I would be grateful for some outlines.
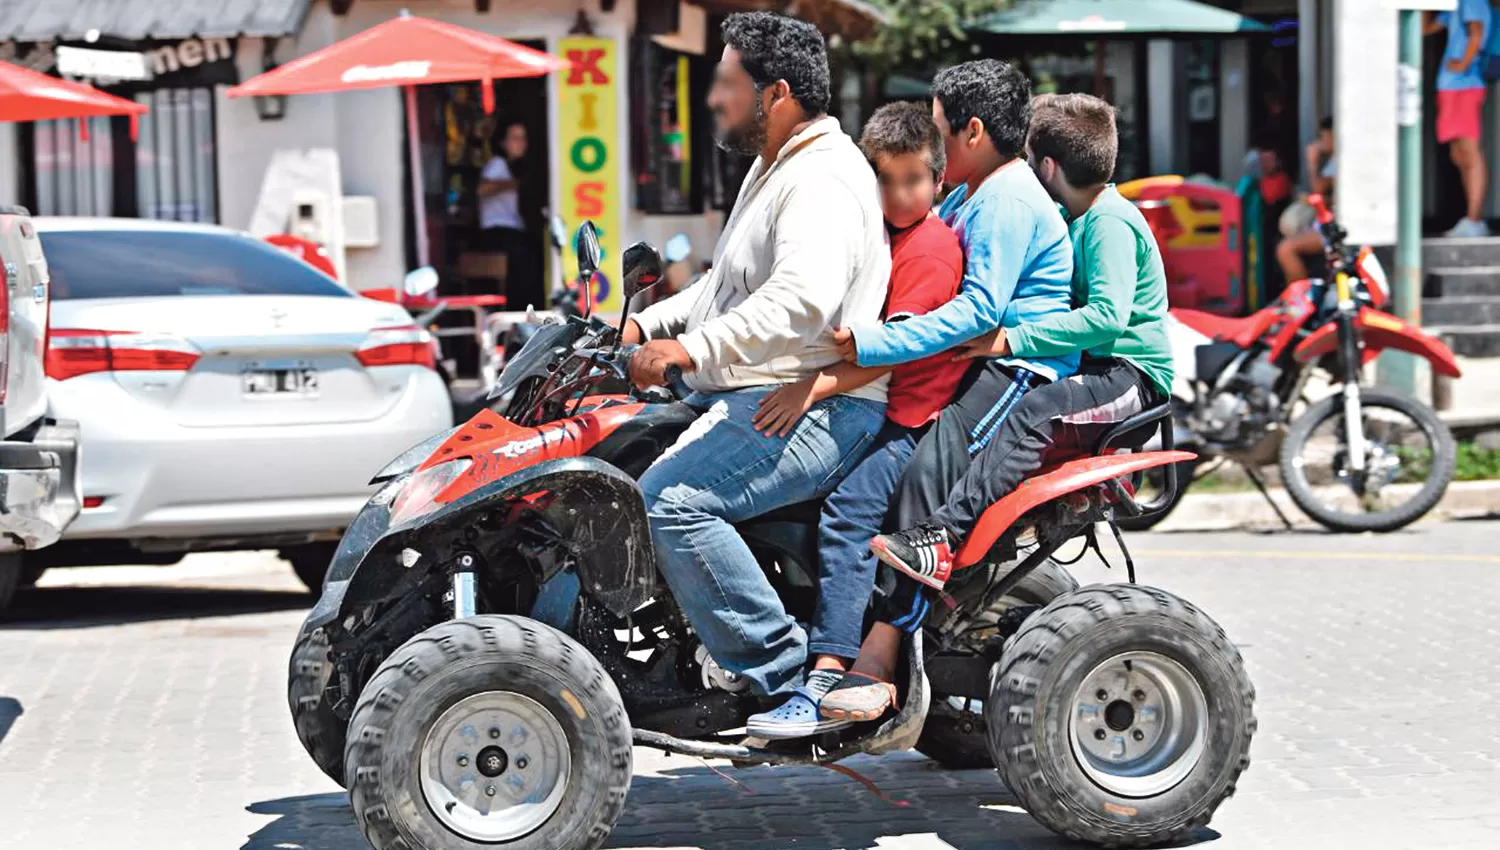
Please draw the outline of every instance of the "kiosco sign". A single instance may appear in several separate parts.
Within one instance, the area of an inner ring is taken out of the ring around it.
[[[572,236],[586,219],[594,222],[599,232],[603,255],[600,274],[595,282],[595,302],[601,312],[618,311],[621,307],[618,285],[620,278],[620,215],[622,196],[619,176],[621,148],[617,130],[617,45],[613,40],[590,37],[560,39],[556,52],[570,61],[572,68],[556,73],[558,113],[558,146],[554,160],[559,166],[559,208]],[[574,250],[564,251],[564,273],[571,279],[577,272]]]

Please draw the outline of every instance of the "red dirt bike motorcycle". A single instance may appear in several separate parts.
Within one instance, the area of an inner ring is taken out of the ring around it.
[[[1362,367],[1388,348],[1428,359],[1435,373],[1456,378],[1461,374],[1452,351],[1440,340],[1381,310],[1387,301],[1385,272],[1369,247],[1355,251],[1346,246],[1344,233],[1320,195],[1308,198],[1316,210],[1328,265],[1327,279],[1293,281],[1274,303],[1245,318],[1229,318],[1193,310],[1171,309],[1171,331],[1178,385],[1174,392],[1177,445],[1192,449],[1201,458],[1238,464],[1290,528],[1291,523],[1270,498],[1258,469],[1278,461],[1282,482],[1298,507],[1315,520],[1334,531],[1392,531],[1421,518],[1440,500],[1454,472],[1455,448],[1451,433],[1430,407],[1407,396],[1362,386]],[[1178,466],[1180,486],[1166,510],[1144,517],[1122,517],[1121,526],[1139,531],[1164,519],[1194,476],[1206,473],[1195,460]],[[1336,391],[1302,409],[1309,383],[1316,375],[1328,379]]]
[[[354,814],[372,846],[444,850],[479,845],[576,850],[601,846],[621,813],[632,778],[633,745],[740,763],[807,764],[912,747],[965,759],[985,750],[1030,813],[1056,832],[1114,847],[1159,844],[1207,823],[1248,762],[1254,694],[1238,652],[1220,627],[1194,606],[1162,590],[1131,582],[1079,588],[1053,556],[1070,539],[1093,543],[1095,523],[1156,510],[1135,500],[1132,476],[1159,466],[1169,470],[1192,455],[1170,449],[1169,407],[1147,411],[1104,437],[1093,456],[1063,459],[990,508],[957,559],[964,567],[947,586],[952,599],[906,646],[899,712],[889,717],[772,749],[732,733],[765,703],[709,657],[658,576],[645,507],[635,480],[697,416],[688,406],[643,395],[597,395],[596,383],[628,374],[629,348],[604,321],[576,317],[541,327],[505,369],[495,389],[505,415],[483,409],[470,422],[408,451],[375,477],[380,486],[340,544],[318,603],[301,630],[291,658],[289,700],[299,738],[322,769],[349,789]],[[737,525],[788,610],[805,621],[816,601],[816,504],[788,507]],[[653,247],[637,242],[623,256],[625,301],[662,276],[662,260]],[[531,619],[538,596],[571,577],[578,583],[564,631]],[[588,224],[578,238],[581,268],[597,266],[597,238]],[[1125,454],[1160,428],[1168,450]]]

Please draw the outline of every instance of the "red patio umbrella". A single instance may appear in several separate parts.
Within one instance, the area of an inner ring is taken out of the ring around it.
[[[391,86],[404,87],[408,136],[420,262],[427,263],[428,251],[417,134],[415,85],[480,80],[485,112],[494,111],[493,79],[539,76],[570,66],[566,60],[495,36],[438,21],[408,15],[404,10],[400,16],[275,68],[228,90],[229,97],[321,93]]]
[[[138,116],[148,111],[145,105],[100,91],[91,86],[60,79],[0,60],[0,122],[14,122],[121,115],[129,115],[131,137],[135,139],[138,129]],[[87,140],[87,123],[80,123],[82,136]]]

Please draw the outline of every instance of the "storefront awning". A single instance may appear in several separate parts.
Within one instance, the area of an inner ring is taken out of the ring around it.
[[[1192,0],[1018,0],[1013,6],[983,18],[967,28],[969,32],[1003,36],[1174,36],[1204,36],[1245,34],[1270,31],[1268,27],[1242,15]]]
[[[132,40],[246,36],[279,37],[298,32],[312,0],[91,0],[0,0],[0,41],[32,42],[51,41],[82,41],[97,31],[97,36]]]

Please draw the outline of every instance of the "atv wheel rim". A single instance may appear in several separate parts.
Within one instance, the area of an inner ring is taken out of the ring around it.
[[[1090,671],[1074,694],[1070,726],[1073,755],[1088,778],[1107,791],[1125,797],[1152,797],[1171,789],[1187,777],[1204,755],[1207,735],[1207,704],[1201,685],[1180,663],[1152,652],[1130,652],[1113,656]]]
[[[571,770],[571,757],[566,734],[552,713],[528,696],[506,691],[492,691],[468,696],[445,711],[427,735],[421,751],[420,784],[427,805],[444,826],[470,841],[494,843],[515,840],[533,832],[557,811],[566,790]]]

